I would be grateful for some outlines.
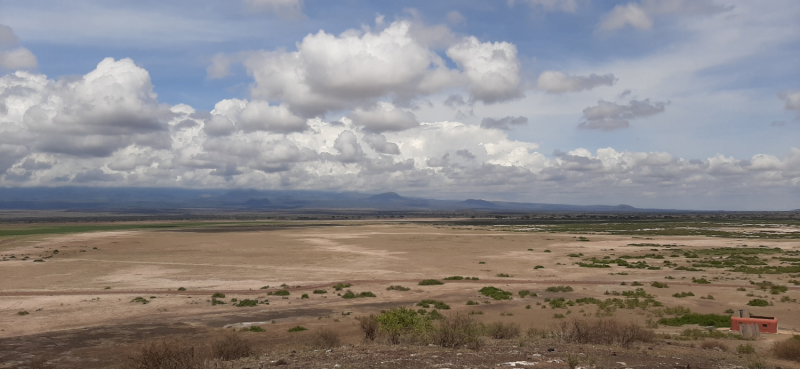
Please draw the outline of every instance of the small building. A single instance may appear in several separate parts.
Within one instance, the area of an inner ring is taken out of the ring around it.
[[[739,312],[731,317],[731,331],[742,331],[742,326],[753,324],[759,326],[759,333],[777,333],[778,327],[778,322],[777,318],[773,317],[751,315],[743,310],[739,310]]]

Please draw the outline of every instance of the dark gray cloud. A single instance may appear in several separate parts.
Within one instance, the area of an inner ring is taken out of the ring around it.
[[[653,115],[664,112],[666,103],[662,102],[655,102],[651,103],[648,98],[642,101],[632,100],[626,105],[621,105],[616,103],[600,100],[596,106],[588,107],[583,110],[584,122],[579,125],[580,128],[587,129],[613,130],[628,127],[630,120]]]
[[[71,182],[78,183],[105,182],[114,182],[123,179],[123,176],[118,174],[106,173],[102,170],[98,168],[89,170],[77,173]]]

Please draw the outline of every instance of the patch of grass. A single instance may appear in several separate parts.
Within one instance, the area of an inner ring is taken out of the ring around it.
[[[462,276],[452,276],[448,277],[442,279],[444,280],[462,280],[465,278]]]
[[[697,324],[703,326],[713,326],[718,328],[730,326],[730,316],[726,315],[712,314],[707,314],[689,313],[679,317],[669,318],[661,318],[657,323],[668,326],[679,326],[691,324]]]
[[[567,255],[570,257],[580,257],[584,255],[581,253],[571,253]]]
[[[701,284],[710,284],[711,282],[704,278],[700,278],[698,279],[693,277],[692,279],[692,283]]]
[[[602,319],[593,321],[577,320],[559,323],[554,334],[563,341],[570,343],[585,344],[618,345],[624,347],[628,347],[634,343],[639,342],[652,342],[654,335],[653,331],[644,328],[634,323],[625,323],[611,319]]]
[[[752,299],[746,304],[749,306],[762,307],[769,306],[769,302],[765,300],[761,299]]]
[[[29,315],[30,313],[28,311],[22,310],[17,312],[17,315],[22,316]]]
[[[678,298],[691,297],[696,295],[691,292],[679,292],[681,293],[676,293],[671,296]]]
[[[737,354],[751,354],[755,353],[755,347],[751,344],[749,343],[745,343],[747,344],[740,344],[736,349]]]
[[[260,326],[252,325],[246,329],[246,331],[253,332],[266,332],[266,330]]]
[[[425,279],[418,283],[420,285],[424,285],[422,286],[429,285],[442,285],[445,283],[435,279]]]
[[[552,251],[548,249],[547,249],[543,251],[546,253],[550,253]]]
[[[643,286],[643,284],[637,281],[635,281],[630,285],[633,286]]]
[[[528,290],[520,290],[522,291],[518,291],[518,296],[519,294],[520,298],[524,298],[527,296],[535,297],[539,296],[535,293],[533,293]]]
[[[309,295],[307,294],[302,294],[301,297],[301,299],[309,299]]]
[[[470,306],[474,305],[478,305],[481,303],[471,300],[470,300],[465,304]]]
[[[344,289],[344,288],[348,288],[352,286],[350,283],[339,283],[336,285],[332,287],[337,291],[340,291]]]
[[[220,305],[224,305],[228,304],[224,301],[220,300],[216,299],[218,298],[212,297],[211,302],[212,306]]]
[[[542,269],[545,267],[541,265],[537,265],[533,268],[536,270],[537,269]]]
[[[446,310],[450,309],[450,306],[445,303],[444,302],[430,299],[425,299],[415,305],[425,308],[430,308],[431,304],[436,309],[442,310]]]
[[[483,261],[479,261],[481,262],[478,262],[478,264],[485,264],[487,263]]]
[[[142,297],[137,297],[133,299],[130,302],[145,304],[148,304],[150,301]]]
[[[394,285],[387,287],[387,290],[406,291],[409,291],[411,288],[406,287],[398,285]]]
[[[308,330],[308,329],[302,326],[298,325],[294,327],[288,329],[288,332],[299,332]]]
[[[211,298],[224,298],[226,297],[224,293],[220,293],[219,292],[212,294]]]
[[[578,239],[578,241],[586,242],[591,241],[588,238],[581,236]]]
[[[800,336],[794,334],[793,337],[787,340],[777,342],[773,345],[772,350],[773,354],[777,357],[781,359],[794,361],[796,362],[800,362]]]
[[[181,291],[185,291],[188,290],[184,287],[180,287],[176,290]]]
[[[668,284],[659,282],[652,282],[651,285],[652,287],[659,288],[667,288],[669,287]]]
[[[212,345],[212,351],[215,357],[224,360],[228,361],[250,356],[253,352],[252,345],[247,341],[235,334],[229,334],[224,337],[215,341]],[[191,367],[196,368],[197,366]]]
[[[545,291],[550,292],[572,292],[573,288],[570,286],[550,286],[552,287],[547,287]]]
[[[319,289],[313,290],[312,294],[326,294],[327,292],[327,290]]]
[[[520,333],[520,328],[518,324],[510,322],[506,323],[500,322],[496,322],[489,324],[486,328],[488,335],[495,339],[510,339],[518,337]]]
[[[372,297],[378,297],[373,293],[368,291],[362,292],[361,292],[357,294],[351,291],[347,291],[346,293],[342,295],[342,298],[347,299],[361,298]]]
[[[290,291],[286,290],[279,290],[277,291],[276,291],[268,293],[268,295],[284,296],[288,296],[291,295]]]
[[[260,287],[260,289],[267,289],[271,288],[267,285],[265,286]]]
[[[495,276],[497,277],[501,277],[505,278],[512,277],[511,275],[503,273],[500,273]]]
[[[553,317],[557,319],[561,319],[565,318],[565,315],[558,313],[554,314]]]
[[[510,292],[499,289],[492,286],[484,287],[478,291],[485,296],[490,297],[495,300],[510,300],[513,294]]]

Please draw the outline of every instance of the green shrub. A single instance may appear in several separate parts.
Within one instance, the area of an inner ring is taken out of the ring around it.
[[[244,299],[240,301],[234,306],[239,307],[253,307],[257,306],[258,302],[258,300],[246,299]]]
[[[366,291],[365,292],[361,292],[357,294],[351,291],[347,291],[346,293],[342,295],[342,298],[347,299],[361,298],[372,297],[377,297],[374,293]]]
[[[643,286],[643,284],[637,281],[635,281],[630,285],[635,286]]]
[[[696,295],[691,292],[679,292],[681,293],[676,293],[671,296],[678,298],[682,298],[687,297],[694,296]]]
[[[21,310],[23,311],[18,311],[17,314],[18,315],[22,316],[29,315],[29,312],[27,311]]]
[[[288,328],[288,332],[299,332],[303,331],[308,330],[308,329],[302,326],[298,325],[296,326],[289,329]]]
[[[224,301],[216,299],[218,298],[212,297],[211,301],[212,305],[213,306],[220,305],[224,305],[228,304]]]
[[[652,282],[651,285],[652,287],[659,288],[667,288],[669,287],[668,284],[659,282]]]
[[[513,293],[499,289],[492,286],[488,286],[490,287],[485,287],[479,290],[480,293],[484,295],[492,298],[496,300],[510,300]]]
[[[314,294],[326,294],[327,292],[326,290],[318,289],[317,289],[312,292]]]
[[[212,298],[224,298],[226,297],[224,293],[220,293],[218,292],[213,294],[212,293]]]
[[[746,304],[749,306],[753,306],[760,307],[769,306],[769,302],[765,300],[761,299],[752,299]]]
[[[425,308],[429,308],[431,304],[432,305],[433,305],[435,309],[445,310],[450,309],[450,306],[445,303],[444,302],[430,299],[425,299],[416,305]]]
[[[704,278],[697,279],[693,277],[692,280],[693,283],[700,284],[709,284],[712,282],[710,282]]]
[[[470,306],[474,305],[478,305],[481,304],[475,301],[470,300],[465,304]]]
[[[301,299],[309,299],[309,295],[307,294],[302,294],[301,297]]]
[[[779,285],[774,285],[770,287],[770,293],[776,295],[778,294],[787,292],[788,289],[787,286]]]
[[[387,287],[387,290],[408,291],[410,290],[410,288],[398,285],[394,285]]]
[[[730,327],[731,318],[727,315],[689,313],[679,317],[669,318],[661,318],[657,323],[668,326],[679,326],[691,324],[697,324],[703,326],[713,326],[718,328],[725,327]]]
[[[566,317],[563,314],[557,313],[552,316],[557,319],[562,319]]]
[[[546,290],[544,291],[551,292],[569,292],[573,291],[573,288],[570,286],[553,286],[546,288]]]
[[[288,296],[290,295],[290,291],[286,290],[279,290],[271,293],[273,294],[271,295],[284,296]]]
[[[544,252],[549,253],[552,251],[548,249],[547,249],[545,250],[544,251]]]
[[[535,269],[542,269],[545,267],[541,265],[538,265],[533,268]]]
[[[267,285],[268,286],[263,286],[259,288],[261,289],[269,289],[269,286]]]
[[[380,331],[384,332],[391,343],[396,344],[400,343],[402,337],[406,335],[420,335],[431,331],[433,327],[429,318],[422,316],[415,311],[404,307],[393,309],[384,312],[375,318],[380,326]]]
[[[351,284],[347,283],[348,284],[343,283],[339,283],[336,285],[332,287],[337,291],[340,291],[344,289],[344,288],[348,288],[352,286]]]
[[[503,273],[500,273],[495,276],[497,277],[505,277],[503,278],[511,277],[511,275]]]
[[[131,302],[145,304],[149,304],[147,303],[151,302],[142,297],[137,297],[133,299],[132,298]]]
[[[478,264],[485,264],[487,263],[483,261],[479,261],[481,262],[478,262]]]
[[[253,325],[246,329],[246,330],[250,332],[265,332],[266,330],[260,326]]]
[[[462,276],[452,276],[448,277],[442,279],[444,280],[462,280],[465,278]]]
[[[518,296],[519,294],[520,298],[524,298],[527,296],[535,297],[539,296],[535,293],[533,293],[528,290],[520,290],[522,291],[518,291]]]
[[[182,287],[180,287],[179,286],[178,291],[186,291],[186,288]]]
[[[420,282],[419,281],[419,285],[441,285],[445,283],[435,279],[426,279]]]

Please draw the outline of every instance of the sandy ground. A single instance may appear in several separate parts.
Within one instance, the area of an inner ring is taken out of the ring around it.
[[[774,301],[774,306],[749,308],[752,314],[778,316],[783,332],[800,331],[800,304],[778,301],[783,295],[800,301],[800,288],[788,283],[789,275],[756,276],[710,269],[704,272],[629,269],[618,267],[607,269],[582,268],[572,264],[581,258],[569,258],[569,253],[583,253],[583,257],[651,254],[650,247],[626,246],[630,243],[678,244],[681,248],[732,247],[748,243],[800,251],[799,240],[747,240],[700,237],[653,237],[644,241],[641,237],[592,235],[589,242],[579,242],[574,234],[494,231],[489,227],[465,229],[409,224],[380,224],[354,225],[343,221],[341,226],[263,229],[230,232],[218,229],[192,231],[158,230],[88,233],[72,235],[23,237],[0,240],[0,257],[16,256],[0,263],[0,338],[38,337],[81,330],[92,332],[114,326],[127,326],[150,332],[156,329],[208,329],[255,324],[284,328],[303,322],[307,325],[330,324],[334,318],[357,333],[353,317],[396,306],[409,306],[425,298],[446,301],[456,311],[483,311],[474,317],[484,321],[514,321],[524,326],[544,327],[557,321],[552,314],[567,312],[535,305],[550,297],[580,298],[585,297],[607,298],[603,292],[634,289],[619,283],[638,281],[665,306],[683,306],[700,313],[721,313],[727,309],[746,308],[749,292]],[[210,294],[221,291],[229,298],[270,298],[270,304],[246,308],[210,305]],[[540,296],[491,303],[477,291],[488,285],[515,292],[526,289]],[[339,282],[350,282],[354,292],[371,291],[378,297],[349,300],[340,299],[330,286]],[[749,280],[768,280],[791,287],[788,292],[777,297],[751,287]],[[420,286],[416,283],[425,278],[442,278],[453,275],[479,277],[478,281],[451,281],[439,286]],[[653,317],[641,310],[617,310],[616,318],[641,322]],[[571,317],[594,316],[594,305],[570,308]],[[291,295],[286,299],[266,294],[283,284],[290,286]],[[543,291],[551,285],[571,285],[574,292],[552,293]],[[714,283],[707,285],[691,284],[691,277],[705,277]],[[385,290],[389,285],[401,285],[413,288],[406,292]],[[672,293],[693,291],[695,298],[673,298]],[[651,281],[667,282],[670,287],[661,289],[648,286]],[[129,302],[138,295],[152,301],[146,305]],[[92,343],[74,337],[75,349]],[[761,345],[785,336],[763,337]],[[480,306],[465,306],[467,300],[481,301]],[[311,294],[313,289],[326,289],[328,294]],[[684,257],[672,259],[686,266]],[[32,260],[52,255],[41,263]],[[145,336],[130,333],[130,340]],[[646,260],[653,266],[662,260]],[[300,299],[302,293],[310,294],[308,299]],[[711,294],[714,300],[699,298]],[[512,277],[498,278],[500,272]]]

